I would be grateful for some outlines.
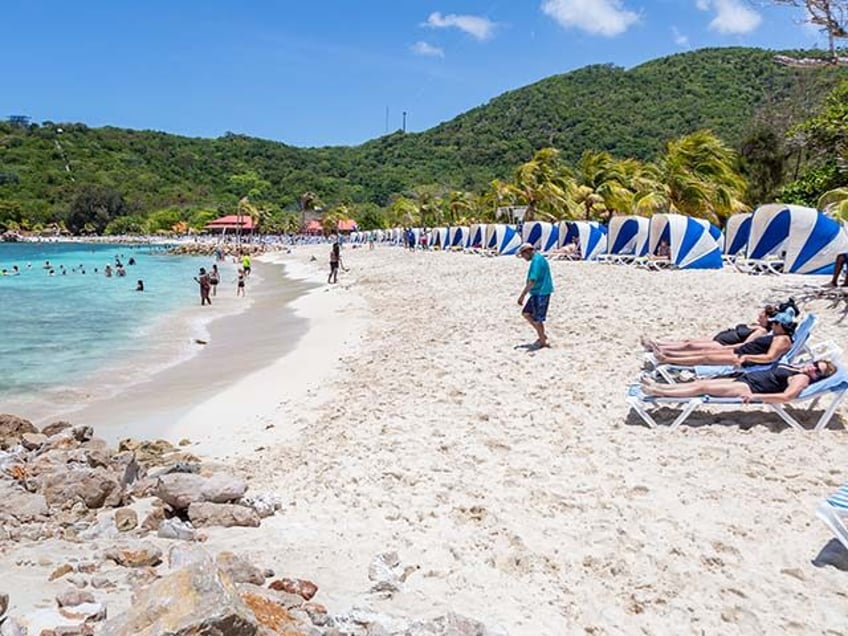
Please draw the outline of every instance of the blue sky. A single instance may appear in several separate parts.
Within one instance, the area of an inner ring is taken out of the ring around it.
[[[0,93],[0,116],[25,113],[34,119],[159,130],[192,136],[215,137],[229,131],[282,141],[297,146],[352,145],[380,136],[389,131],[401,129],[403,112],[407,111],[407,131],[423,131],[506,92],[591,63],[611,63],[628,68],[650,59],[692,49],[715,46],[755,46],[774,49],[825,46],[824,38],[804,23],[798,11],[751,0],[311,0],[135,0],[4,0],[0,52],[5,60]]]

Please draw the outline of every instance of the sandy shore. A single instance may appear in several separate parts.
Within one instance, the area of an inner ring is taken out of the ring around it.
[[[534,339],[516,304],[527,264],[515,258],[488,259],[464,254],[415,253],[389,248],[345,250],[345,263],[352,269],[337,286],[325,286],[326,246],[277,256],[290,276],[308,283],[324,283],[291,303],[294,317],[307,320],[308,329],[289,352],[267,367],[254,371],[178,417],[165,432],[170,439],[190,438],[199,453],[231,458],[256,491],[273,491],[285,500],[284,510],[254,530],[210,530],[208,548],[236,550],[289,575],[307,577],[320,585],[319,600],[336,611],[367,604],[384,612],[429,617],[453,610],[517,635],[578,633],[845,633],[848,629],[844,571],[810,564],[832,537],[813,514],[818,501],[846,479],[842,408],[834,426],[820,435],[787,430],[772,414],[728,411],[691,417],[692,424],[673,432],[648,430],[626,407],[624,389],[640,371],[639,335],[703,335],[754,317],[758,303],[781,299],[810,278],[751,277],[729,272],[653,272],[587,263],[552,262],[556,290],[548,316],[552,348],[533,353],[519,347]],[[417,566],[400,592],[385,600],[366,594],[368,565],[375,554],[396,549],[404,565]],[[813,337],[845,342],[841,311],[813,304],[821,319]],[[0,560],[4,573],[16,555]]]

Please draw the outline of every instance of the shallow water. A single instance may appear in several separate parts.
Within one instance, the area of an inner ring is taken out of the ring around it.
[[[17,264],[20,274],[0,278],[0,406],[28,396],[38,395],[47,400],[75,399],[72,387],[80,387],[99,372],[112,367],[120,375],[130,375],[135,362],[150,358],[153,349],[174,349],[174,341],[187,342],[189,327],[168,318],[181,309],[198,303],[197,285],[193,280],[200,266],[211,266],[211,259],[168,255],[159,247],[73,243],[0,244],[0,269],[11,271]],[[126,277],[105,277],[104,268],[109,263],[114,270],[116,257],[122,261],[127,271]],[[138,279],[144,280],[144,293],[135,292]],[[49,260],[54,275],[44,266]],[[113,377],[116,384],[128,379]],[[127,265],[131,256],[136,265]]]

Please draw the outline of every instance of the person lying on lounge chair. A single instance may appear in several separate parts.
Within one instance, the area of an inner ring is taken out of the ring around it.
[[[774,315],[791,307],[797,315],[799,311],[793,298],[788,301],[776,306],[768,305],[761,309],[755,322],[748,324],[740,324],[720,332],[711,338],[698,338],[673,341],[652,340],[643,337],[641,342],[646,351],[653,352],[658,352],[664,355],[682,355],[720,350],[724,347],[740,345],[755,339],[768,333],[768,320]]]
[[[833,375],[836,371],[835,365],[827,360],[819,360],[802,366],[779,364],[764,370],[742,372],[734,377],[719,378],[699,380],[689,383],[673,384],[660,384],[647,377],[642,379],[642,389],[645,394],[656,397],[688,398],[706,395],[723,398],[740,398],[746,402],[753,400],[764,402],[778,403],[790,401],[798,397],[804,389],[813,383]]]
[[[654,352],[657,363],[684,366],[709,365],[726,365],[743,366],[769,364],[777,361],[792,347],[792,339],[796,326],[794,309],[789,308],[770,317],[767,324],[770,332],[737,346],[723,346],[716,348],[710,347],[689,352],[665,354],[657,348]]]

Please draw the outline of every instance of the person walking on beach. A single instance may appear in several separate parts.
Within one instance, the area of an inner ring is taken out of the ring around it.
[[[204,267],[201,267],[199,271],[199,277],[195,277],[194,280],[199,284],[200,288],[201,305],[211,304],[210,293],[210,279]]]
[[[220,281],[220,276],[217,264],[212,264],[212,270],[210,274],[210,281],[212,296],[216,296],[217,288]]]
[[[245,271],[239,267],[237,275],[237,297],[242,296],[240,297],[245,297],[245,283],[246,275]]]
[[[337,283],[338,270],[342,263],[340,253],[340,246],[337,242],[332,245],[332,248],[330,254],[330,273],[328,277],[328,284],[333,284]]]
[[[548,342],[544,324],[546,319],[550,296],[553,292],[554,288],[548,261],[539,253],[535,249],[532,244],[524,243],[520,247],[517,255],[530,263],[525,285],[518,299],[518,305],[523,306],[522,313],[523,317],[533,326],[538,338],[532,347],[541,348],[548,346]],[[525,299],[529,293],[529,298],[525,305]]]

